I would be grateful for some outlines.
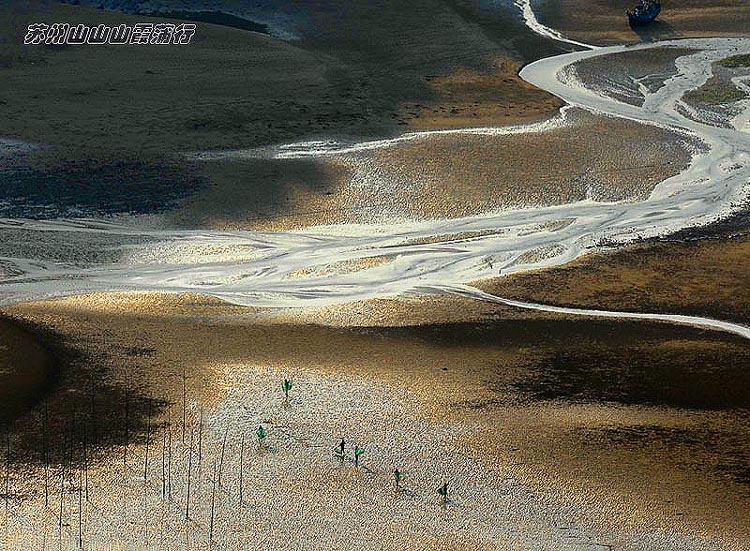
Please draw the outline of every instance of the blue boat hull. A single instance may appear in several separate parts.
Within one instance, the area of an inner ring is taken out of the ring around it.
[[[651,4],[648,10],[644,10],[637,13],[630,12],[628,15],[630,26],[639,26],[647,24],[654,20],[659,14],[661,10],[661,4]]]

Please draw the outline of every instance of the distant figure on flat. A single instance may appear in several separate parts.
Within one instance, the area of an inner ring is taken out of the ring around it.
[[[444,481],[442,485],[437,488],[437,492],[440,497],[439,500],[440,505],[446,505],[448,500],[448,482]]]
[[[659,14],[661,10],[661,0],[640,0],[639,4],[626,12],[631,27],[641,26],[649,23],[655,19]]]
[[[359,467],[359,457],[363,454],[365,453],[365,449],[360,447],[357,445],[355,445],[354,452],[354,461],[355,467]]]
[[[282,391],[284,392],[285,398],[285,404],[289,405],[289,391],[292,389],[293,385],[292,381],[289,379],[285,378],[281,385]]]
[[[334,448],[334,452],[339,458],[341,463],[343,464],[345,457],[345,451],[346,443],[344,438],[342,438],[340,444]]]
[[[402,471],[400,471],[397,467],[394,471],[394,476],[396,493],[399,493],[401,489],[401,483],[405,477],[407,475]]]

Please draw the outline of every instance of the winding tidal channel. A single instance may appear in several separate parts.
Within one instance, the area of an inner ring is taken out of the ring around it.
[[[567,263],[590,251],[620,245],[719,220],[740,208],[748,196],[750,177],[750,135],[746,125],[722,128],[702,124],[682,114],[678,106],[682,95],[703,85],[711,76],[711,63],[738,53],[750,53],[750,39],[695,39],[587,49],[544,59],[523,68],[522,79],[563,99],[567,104],[599,114],[667,128],[692,137],[705,144],[683,172],[660,183],[645,201],[607,203],[588,200],[558,206],[504,210],[463,218],[380,225],[353,224],[312,228],[296,232],[154,231],[97,220],[0,220],[0,238],[11,233],[17,242],[43,242],[60,254],[0,256],[0,304],[77,294],[108,291],[191,292],[213,296],[232,303],[262,307],[317,307],[393,295],[456,294],[528,308],[572,314],[651,319],[715,328],[750,337],[750,328],[708,319],[655,313],[639,314],[571,309],[509,301],[483,293],[467,284],[475,280]],[[602,90],[589,88],[576,76],[575,65],[597,56],[614,56],[621,52],[673,47],[690,50],[676,61],[676,72],[656,91],[645,91],[642,105],[622,103]],[[411,133],[392,139],[358,143],[306,142],[266,148],[260,153],[271,158],[336,156],[349,151],[397,145],[401,141],[426,140],[443,133],[492,134],[539,132],[565,123],[565,107],[559,116],[547,122],[522,126]],[[519,4],[528,26],[541,34],[561,41],[561,35],[537,23],[528,1]],[[75,248],[85,248],[103,260],[88,264],[72,261]],[[749,120],[749,104],[736,121]],[[239,155],[243,152],[213,152],[204,155]],[[350,269],[318,269],[334,265]],[[576,48],[587,45],[570,41]]]

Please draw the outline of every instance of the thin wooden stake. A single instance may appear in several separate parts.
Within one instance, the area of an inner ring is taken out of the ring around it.
[[[243,500],[243,484],[244,462],[244,452],[245,436],[244,431],[241,438],[240,461],[239,484],[239,498],[240,506],[242,506]]]
[[[64,464],[61,468],[60,489],[59,512],[58,534],[60,539],[62,536],[63,513],[64,493],[64,488],[65,468]]]
[[[169,448],[168,459],[168,497],[171,502],[172,498],[172,435],[171,424],[168,436],[168,444]]]
[[[190,447],[188,451],[189,457],[188,472],[187,481],[186,502],[185,519],[189,521],[190,497],[191,485],[192,463],[192,455],[194,431],[191,428]]]
[[[200,484],[203,477],[203,404],[201,404],[200,413],[198,419],[198,486],[200,489]]]
[[[148,468],[149,450],[151,434],[151,414],[152,402],[150,397],[148,400],[147,424],[146,445],[145,449],[144,468],[144,481],[147,481]]]
[[[83,452],[84,473],[85,477],[85,491],[86,501],[88,502],[90,501],[89,492],[89,487],[88,464],[88,458],[87,437],[84,431]]]
[[[6,431],[6,457],[5,480],[5,505],[6,519],[9,505],[9,489],[10,467],[10,435],[9,431]]]
[[[97,439],[97,428],[95,420],[96,418],[96,409],[95,407],[96,403],[96,399],[94,378],[94,374],[91,372],[90,387],[90,396],[91,400],[90,407],[90,422],[92,437],[92,439],[95,443]]]
[[[163,432],[162,453],[162,475],[161,477],[162,481],[162,500],[166,499],[166,432],[167,431]]]
[[[83,482],[82,477],[82,472],[79,468],[79,476],[78,499],[78,535],[79,549],[83,549],[82,532],[82,508],[83,504],[82,501],[82,486]]]
[[[229,430],[229,426],[227,425],[223,438],[221,451],[220,455],[220,459],[218,475],[218,484],[221,489],[222,486],[222,476],[225,452],[228,434]]]
[[[210,546],[213,542],[214,521],[215,517],[215,501],[217,481],[217,469],[216,460],[214,459],[213,475],[212,480],[211,510],[210,517],[209,542]]]
[[[182,383],[183,406],[182,417],[182,440],[184,444],[186,433],[186,420],[187,416],[186,401],[186,381],[187,377],[186,372],[186,366],[183,366]]]
[[[124,419],[124,442],[123,461],[123,465],[127,465],[127,459],[129,439],[130,438],[129,431],[129,391],[126,390],[125,397],[124,412],[125,410]]]
[[[45,507],[49,507],[49,454],[48,431],[48,403],[45,399],[44,406],[43,438],[44,469],[45,483]]]

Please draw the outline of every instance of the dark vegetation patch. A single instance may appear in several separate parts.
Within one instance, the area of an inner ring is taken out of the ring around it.
[[[682,98],[689,104],[699,106],[703,104],[710,106],[737,102],[745,98],[746,94],[732,83],[716,76],[710,79],[700,88],[687,92]]]
[[[725,67],[731,68],[750,67],[750,53],[745,55],[738,55],[729,57],[719,61],[717,63]]]

